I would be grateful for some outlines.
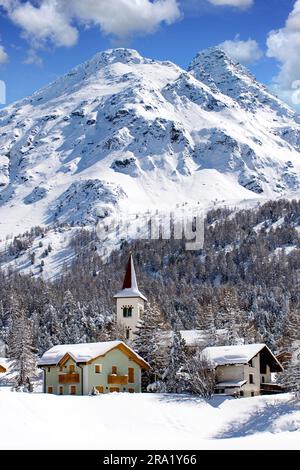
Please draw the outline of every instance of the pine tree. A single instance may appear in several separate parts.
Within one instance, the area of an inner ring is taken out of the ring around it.
[[[16,305],[13,313],[12,328],[9,338],[9,356],[12,360],[12,371],[15,372],[15,389],[19,390],[22,388],[28,391],[32,391],[32,380],[35,374],[36,363],[33,346],[33,338],[32,329],[28,319],[23,309]]]
[[[283,330],[282,339],[280,343],[281,347],[290,351],[295,347],[294,343],[300,339],[300,310],[295,310],[290,312],[285,318]]]
[[[288,373],[289,380],[288,389],[294,393],[297,400],[300,400],[300,355],[298,355],[294,362],[292,360]]]
[[[203,325],[206,335],[205,340],[206,346],[214,346],[216,345],[218,341],[217,332],[215,324],[215,318],[213,310],[212,304],[208,304],[205,309],[204,312],[204,325]]]
[[[66,291],[61,311],[61,318],[62,328],[60,336],[60,342],[65,344],[70,343],[77,343],[81,342],[81,335],[80,328],[81,330],[80,317],[80,306],[75,300],[72,293],[70,291]]]
[[[226,330],[226,335],[225,340],[227,345],[235,345],[239,343],[238,330],[236,321],[238,308],[237,304],[237,300],[234,293],[230,291],[225,290],[223,301],[222,320],[223,326]]]
[[[185,381],[183,376],[182,371],[186,362],[185,346],[185,341],[183,340],[179,331],[174,331],[172,334],[172,343],[170,348],[169,357],[169,361],[167,366],[162,376],[162,380],[165,385],[165,390],[170,393],[180,393],[184,391],[186,387]]]
[[[163,346],[164,337],[163,324],[163,318],[162,313],[156,303],[148,303],[145,308],[143,317],[138,326],[133,343],[133,348],[150,366],[150,370],[145,372],[142,376],[142,390],[147,392],[147,387],[151,384],[155,384],[160,385],[166,362],[165,349]],[[156,385],[151,389],[156,391]]]
[[[119,323],[113,322],[109,324],[108,323],[107,332],[103,334],[107,337],[107,341],[122,341],[126,342],[126,330],[124,326]]]
[[[294,311],[289,314],[286,319],[285,323],[284,332],[284,336],[282,344],[285,348],[291,354],[291,358],[284,364],[284,371],[279,378],[279,382],[283,384],[286,388],[288,390],[294,393],[297,399],[300,399],[300,354],[299,350],[300,344],[300,318],[299,311]]]

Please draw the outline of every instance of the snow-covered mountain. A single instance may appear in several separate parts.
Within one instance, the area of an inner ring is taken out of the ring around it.
[[[23,232],[35,225],[51,224],[56,221],[77,224],[91,224],[117,210],[135,212],[159,207],[169,209],[182,202],[207,204],[213,201],[237,201],[256,198],[283,196],[300,188],[300,124],[295,112],[274,96],[240,65],[235,63],[220,49],[209,49],[198,54],[186,71],[171,63],[144,58],[136,51],[128,49],[114,49],[101,53],[31,96],[0,111],[0,239],[6,234]]]

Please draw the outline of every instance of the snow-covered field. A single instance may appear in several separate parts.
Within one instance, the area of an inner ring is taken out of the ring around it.
[[[295,402],[290,394],[239,399],[215,397],[209,402],[198,398],[185,395],[153,394],[114,394],[91,397],[56,396],[39,393],[30,394],[10,392],[8,388],[1,388],[0,393],[0,449],[178,449],[300,449],[300,403]]]

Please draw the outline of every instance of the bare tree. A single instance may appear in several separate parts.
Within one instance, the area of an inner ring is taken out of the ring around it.
[[[204,398],[210,399],[214,392],[215,384],[216,380],[215,375],[215,370],[213,366],[208,359],[204,357],[202,353],[199,350],[196,354],[188,358],[185,366],[186,374],[187,381],[189,382],[189,388],[192,393],[202,396]]]

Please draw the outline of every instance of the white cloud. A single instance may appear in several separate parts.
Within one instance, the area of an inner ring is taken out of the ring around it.
[[[26,38],[33,41],[42,41],[49,40],[58,46],[71,46],[77,43],[78,33],[77,29],[70,24],[69,20],[62,10],[59,9],[59,2],[49,0],[45,0],[37,7],[28,2],[18,4],[9,11],[9,17],[15,24],[21,27]]]
[[[11,21],[22,29],[22,34],[31,43],[31,48],[36,49],[44,46],[48,41],[56,46],[73,46],[78,41],[79,33],[76,24],[82,24],[86,26],[98,26],[104,34],[111,34],[120,38],[125,38],[134,34],[146,34],[151,33],[162,23],[171,24],[180,18],[181,14],[176,0],[65,0],[40,0],[23,2],[19,0],[0,0],[0,4],[6,12]]]
[[[284,27],[280,29],[271,31],[268,36],[267,41],[267,55],[272,58],[274,58],[280,63],[280,70],[278,75],[274,79],[275,87],[278,94],[283,98],[293,104],[293,97],[295,94],[293,87],[294,82],[300,79],[300,0],[297,0],[294,5],[293,9],[287,19]]]
[[[93,0],[73,0],[71,5],[68,5],[68,0],[62,1],[66,7],[79,21],[89,24],[99,25],[105,34],[113,34],[119,37],[124,37],[136,33],[150,33],[154,31],[160,23],[165,22],[170,25],[180,17],[180,12],[176,0],[157,0],[154,2],[147,0],[120,0],[116,1],[106,0],[97,1]]]
[[[42,67],[43,63],[43,62],[42,58],[38,55],[37,51],[34,48],[30,48],[27,53],[27,56],[25,60],[24,59],[24,63],[30,65],[30,64],[34,64],[39,67]]]
[[[216,6],[231,6],[239,8],[248,8],[252,6],[254,2],[254,0],[209,0],[210,3]]]
[[[239,39],[239,35],[233,40],[227,40],[220,44],[219,45],[226,53],[236,61],[245,64],[249,64],[254,63],[260,59],[264,55],[258,44],[255,40],[249,39],[244,41]]]
[[[9,58],[7,52],[5,50],[4,46],[0,45],[0,64],[3,64],[8,62]]]

